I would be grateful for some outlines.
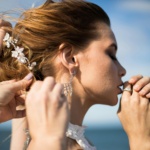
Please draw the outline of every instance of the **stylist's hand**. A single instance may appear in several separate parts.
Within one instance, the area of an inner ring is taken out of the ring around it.
[[[2,45],[3,39],[6,33],[4,29],[4,27],[11,27],[11,24],[8,22],[1,19],[0,20],[0,50]],[[0,53],[1,55],[1,50]]]
[[[134,86],[133,85],[133,90],[132,92],[126,91],[123,92],[122,97],[120,103],[120,107],[118,111],[118,115],[123,127],[127,134],[129,139],[130,146],[130,150],[150,150],[150,102],[148,98],[144,96],[144,97],[139,94],[134,88]],[[129,83],[125,83],[124,88],[131,88],[131,86]],[[147,85],[146,83],[145,87]],[[138,81],[140,81],[139,79]],[[144,90],[144,87],[143,88]]]
[[[13,80],[9,81],[0,82],[0,122],[4,122],[14,118],[20,118],[25,116],[25,111],[23,110],[16,110],[16,107],[25,103],[24,100],[25,96],[24,98],[23,95],[22,90],[24,90],[31,84],[33,75],[30,72],[23,80],[17,81]]]
[[[62,149],[63,145],[65,145],[66,140],[66,136],[65,135],[68,124],[68,116],[69,118],[68,111],[68,107],[66,97],[62,93],[63,89],[63,85],[55,82],[53,77],[48,77],[42,82],[43,81],[38,81],[33,84],[30,91],[27,96],[26,102],[27,116],[27,121],[28,119],[30,133],[32,140],[30,144],[28,149],[37,149],[41,150],[42,149],[46,150],[53,149]]]

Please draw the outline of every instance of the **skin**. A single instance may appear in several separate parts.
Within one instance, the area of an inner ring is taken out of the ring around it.
[[[17,106],[22,105],[24,105],[24,93],[22,91],[24,90],[31,84],[32,80],[32,75],[30,74],[23,79],[24,80],[18,81],[13,80],[11,81],[5,81],[0,83],[0,89],[1,87],[0,94],[0,122],[4,122],[14,118],[20,118],[25,117],[25,110],[16,110]],[[30,79],[29,77],[30,75]]]
[[[73,53],[74,49],[70,47],[71,48],[64,48],[58,59],[61,64],[68,69],[68,73],[73,71],[76,72],[73,82],[74,88],[73,86],[74,91],[71,102],[70,106],[71,116],[71,122],[75,124],[82,125],[83,118],[90,107],[95,104],[100,104],[113,105],[117,104],[118,100],[117,95],[121,93],[120,88],[119,90],[119,85],[124,85],[121,79],[125,74],[125,70],[116,59],[116,50],[117,44],[113,33],[109,27],[105,26],[103,30],[103,36],[100,38],[91,42],[85,49],[77,53]],[[58,81],[64,83],[66,77],[63,73]],[[78,105],[78,111],[76,111],[77,107]],[[73,54],[70,56],[67,54]],[[100,30],[97,32],[101,32]]]
[[[85,50],[78,53],[69,52],[74,50],[70,48],[64,50],[60,57],[62,63],[68,70],[69,73],[75,70],[76,74],[74,78],[73,85],[74,93],[71,100],[70,105],[71,117],[71,122],[75,124],[82,125],[83,118],[89,108],[94,104],[98,104],[115,105],[118,101],[117,95],[121,93],[119,85],[123,85],[121,78],[125,75],[125,70],[120,64],[116,58],[116,41],[114,35],[109,27],[104,27],[104,34],[101,39],[96,40],[91,42]],[[132,77],[129,81],[135,91],[139,97],[137,97],[137,101],[143,97],[149,102],[148,98],[149,98],[150,88],[150,78],[141,76],[142,75],[138,75]],[[123,110],[126,111],[126,114],[121,115],[125,122],[121,120],[122,124],[126,127],[125,121],[126,122],[130,124],[130,120],[127,118],[131,118],[128,114],[137,113],[132,111],[132,107]],[[133,139],[138,137],[130,131],[128,131],[131,135],[133,134],[132,141],[129,135],[129,138],[131,149],[137,148]],[[146,122],[143,121],[148,119],[150,116],[146,117],[147,112],[143,117],[141,110],[139,113],[141,116],[142,123],[146,125]],[[146,145],[148,140],[143,140],[149,138],[147,137],[140,141],[146,144],[141,144],[141,150]],[[130,129],[134,128],[137,122],[137,118],[132,117],[133,124]],[[142,136],[144,137],[146,129],[149,129],[149,126],[143,126],[144,130]],[[133,101],[136,97],[128,97],[128,100]],[[61,82],[65,80],[65,76],[61,75]],[[140,128],[136,128],[136,132],[140,134]],[[126,101],[124,97],[122,97],[122,101]],[[139,106],[134,109],[138,110],[140,106]],[[123,105],[125,109],[128,105]],[[145,93],[143,95],[142,92],[144,89]],[[69,57],[68,54],[73,54]],[[148,107],[148,102],[145,107]]]
[[[144,96],[140,96],[140,95],[135,89],[139,83],[138,81],[137,83],[134,87],[133,85],[133,90],[132,92],[124,91],[120,102],[120,106],[118,112],[118,116],[122,124],[124,129],[126,132],[128,136],[130,147],[131,150],[149,150],[150,148],[150,108],[150,104],[149,99]],[[129,82],[124,83],[124,87],[131,88],[132,88],[130,83],[129,85]],[[142,79],[140,83],[142,83],[143,80]],[[145,81],[146,83],[146,78]]]
[[[38,81],[34,83],[29,92],[25,101],[25,96],[21,97],[22,95],[17,93],[21,93],[20,91],[24,89],[23,87],[26,87],[31,83],[33,75],[30,74],[27,76],[22,80],[17,82],[13,81],[5,81],[1,83],[0,84],[1,89],[0,94],[0,101],[1,105],[0,110],[0,121],[2,122],[18,117],[24,117],[25,115],[25,111],[19,111],[19,113],[16,109],[16,106],[20,105],[25,103],[26,105],[27,121],[29,125],[30,132],[32,139],[32,140],[28,148],[30,150],[36,149],[37,150],[45,149],[46,150],[50,149],[61,150],[65,150],[66,148],[66,142],[65,133],[68,125],[69,115],[67,102],[66,98],[62,92],[63,87],[60,83],[55,83],[54,79],[51,77],[46,78],[42,83],[42,81]],[[41,133],[45,138],[44,140],[41,135]],[[16,92],[18,97],[16,100]],[[21,99],[24,103],[20,103]],[[17,101],[19,100],[19,104]]]
[[[83,118],[90,107],[95,104],[99,104],[114,105],[118,102],[117,95],[121,93],[119,85],[123,85],[121,78],[125,75],[125,70],[116,59],[116,41],[113,33],[108,26],[104,26],[103,32],[103,36],[96,40],[91,41],[89,45],[83,50],[75,53],[75,49],[72,47],[67,47],[63,45],[64,43],[60,46],[61,53],[56,57],[55,63],[64,67],[68,70],[68,72],[64,72],[59,77],[59,73],[56,79],[58,82],[63,83],[69,81],[70,73],[75,72],[75,76],[73,80],[73,90],[74,88],[73,95],[71,101],[69,99],[70,118],[70,122],[74,124],[82,125]],[[142,77],[136,76],[132,78],[131,83],[140,96],[141,89],[146,89],[146,94],[142,96],[145,96],[149,97],[150,89],[149,85],[150,83],[147,79],[147,77]],[[13,143],[18,143],[18,139],[20,139],[20,144],[23,145],[23,141],[21,142],[22,135],[21,134],[17,137],[15,137]],[[129,110],[131,114],[133,113],[131,108],[129,109],[123,109],[127,114]],[[136,123],[138,118],[132,117],[133,123]],[[133,144],[134,140],[130,140],[131,149],[133,149]],[[128,120],[129,115],[121,116],[127,120]],[[136,89],[136,85],[138,85],[142,88]],[[124,103],[121,103],[121,108],[124,108]],[[145,114],[141,118],[147,119]],[[137,127],[137,133],[141,132]],[[125,127],[127,125],[121,120]],[[136,138],[134,134],[132,139]],[[121,100],[124,101],[124,96]],[[71,150],[75,149],[73,146]],[[132,101],[133,97],[129,100]],[[99,29],[98,32],[102,32]],[[145,129],[142,135],[144,135]],[[12,150],[14,148],[12,145]],[[142,113],[141,111],[138,113]],[[142,141],[143,143],[146,141]],[[133,128],[133,126],[130,127]]]
[[[103,30],[103,33],[101,38],[90,43],[90,44],[83,53],[80,53],[80,54],[77,59],[78,59],[80,67],[78,70],[80,69],[82,73],[83,74],[79,74],[80,76],[80,81],[85,91],[85,99],[89,101],[93,101],[93,104],[98,104],[115,105],[118,101],[117,94],[121,92],[118,90],[118,86],[122,84],[123,84],[121,77],[125,75],[126,71],[125,70],[120,64],[117,60],[116,56],[117,46],[116,40],[113,33],[110,29],[109,27],[105,26]]]
[[[129,81],[130,84],[134,85],[133,89],[137,92],[139,92],[140,97],[141,96],[145,96],[146,98],[150,98],[150,94],[149,90],[150,86],[150,77],[144,77],[141,75],[136,75],[138,76],[133,76]]]
[[[47,150],[51,149],[60,150],[65,150],[66,148],[66,144],[65,131],[66,133],[69,118],[69,114],[67,100],[63,93],[62,95],[63,85],[56,83],[52,77],[47,77],[43,82],[39,81],[35,82],[27,96],[26,102],[27,114],[27,119],[29,123],[29,130],[31,131],[30,134],[32,138],[32,140],[28,148],[28,150],[34,150],[32,149],[40,150],[42,149]],[[43,139],[43,136],[40,135],[45,135]]]

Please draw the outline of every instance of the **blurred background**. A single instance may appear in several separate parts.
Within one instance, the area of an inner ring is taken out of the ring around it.
[[[97,4],[103,8],[106,12],[110,18],[111,22],[112,29],[114,32],[117,40],[118,46],[118,52],[117,56],[122,65],[126,68],[127,72],[126,76],[122,79],[125,81],[129,79],[134,75],[141,74],[144,76],[150,76],[150,0],[112,0],[114,1],[106,0],[89,0],[89,1]],[[106,150],[127,150],[129,149],[127,137],[123,130],[116,113],[119,105],[114,106],[94,105],[88,112],[84,120],[84,125],[87,126],[87,130],[86,134],[87,136],[97,148],[99,150],[101,149]],[[38,6],[42,4],[46,0],[25,0],[27,1],[19,0],[0,0],[0,13],[7,11],[13,10],[17,8],[22,8],[26,9]],[[0,150],[9,150],[9,146],[11,130],[11,121],[5,122],[7,123],[0,124]]]

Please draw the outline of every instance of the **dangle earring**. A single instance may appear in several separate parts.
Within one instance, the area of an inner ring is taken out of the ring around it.
[[[66,97],[70,96],[71,97],[73,92],[72,85],[73,78],[75,75],[76,74],[75,71],[71,74],[70,78],[69,83],[65,83],[63,84],[64,86],[64,94]]]

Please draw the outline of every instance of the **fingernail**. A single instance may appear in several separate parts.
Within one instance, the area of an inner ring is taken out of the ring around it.
[[[33,74],[31,73],[30,73],[23,79],[27,80],[31,80],[33,78]]]
[[[140,86],[139,85],[135,85],[134,88],[136,90],[140,90]]]
[[[148,98],[150,98],[150,93],[145,96]]]
[[[133,83],[135,81],[132,77],[129,81],[129,82]]]

